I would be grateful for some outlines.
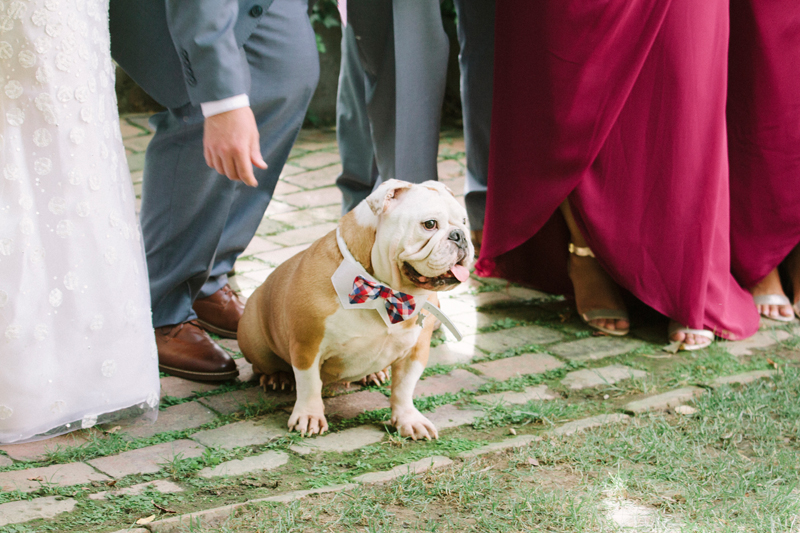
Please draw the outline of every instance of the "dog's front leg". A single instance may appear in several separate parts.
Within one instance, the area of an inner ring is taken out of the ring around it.
[[[302,370],[293,365],[293,369],[296,383],[297,399],[288,423],[289,429],[298,431],[303,435],[321,434],[328,430],[328,425],[324,413],[324,405],[322,399],[322,388],[323,384],[320,375],[319,352],[310,367]]]
[[[392,364],[392,393],[390,399],[392,413],[391,422],[397,429],[401,436],[410,437],[414,440],[424,438],[429,440],[438,438],[438,432],[435,426],[423,415],[416,408],[413,403],[413,395],[414,389],[426,366],[429,354],[431,337],[435,324],[433,317],[428,316],[422,332],[415,346],[410,354]]]

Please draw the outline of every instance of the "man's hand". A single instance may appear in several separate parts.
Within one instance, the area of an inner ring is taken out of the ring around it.
[[[214,115],[206,118],[204,124],[204,154],[207,165],[234,181],[241,181],[247,185],[254,187],[258,185],[253,172],[253,165],[262,169],[266,169],[267,165],[260,154],[259,135],[254,116],[249,106]]]

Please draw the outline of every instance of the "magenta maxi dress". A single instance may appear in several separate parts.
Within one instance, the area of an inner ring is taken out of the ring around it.
[[[568,234],[557,208],[568,196],[581,231],[600,262],[617,283],[657,311],[691,328],[708,329],[727,339],[740,339],[754,334],[760,321],[751,296],[736,283],[730,272],[729,199],[725,115],[729,21],[728,0],[504,0],[497,4],[495,77],[489,182],[482,254],[477,266],[478,273],[515,280],[552,292],[570,292],[566,270]]]
[[[796,0],[732,0],[728,105],[728,124],[731,194],[731,225],[732,271],[743,286],[750,287],[758,283],[783,260],[800,241],[800,3]]]

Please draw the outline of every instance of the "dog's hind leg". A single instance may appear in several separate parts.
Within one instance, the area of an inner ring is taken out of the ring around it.
[[[260,384],[266,392],[270,388],[274,391],[279,389],[282,390],[295,390],[295,381],[293,373],[290,371],[278,371],[268,374],[262,374],[260,377]]]
[[[361,379],[358,383],[364,386],[369,386],[367,385],[373,384],[377,386],[381,386],[387,382],[391,375],[389,366],[381,371],[368,375]]]
[[[258,299],[264,296],[263,290],[260,286],[251,298],[256,305],[248,303],[240,320],[238,330],[238,345],[245,359],[252,364],[254,373],[259,376],[261,385],[266,392],[269,388],[276,390],[294,389],[295,383],[291,365],[279,357],[269,345],[270,333],[263,318],[259,313]]]

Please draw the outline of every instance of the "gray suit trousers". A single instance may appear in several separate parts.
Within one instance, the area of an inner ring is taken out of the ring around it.
[[[337,98],[336,134],[342,165],[342,173],[336,178],[336,184],[342,193],[342,215],[346,214],[370,194],[379,181],[378,168],[375,160],[371,129],[366,104],[366,75],[360,59],[356,38],[351,25],[343,29],[341,45],[341,60]]]
[[[467,176],[465,186],[465,201],[471,230],[482,230],[484,221],[489,158],[493,80],[494,38],[495,0],[454,0],[458,18],[458,35],[460,47],[459,61],[461,74],[461,92],[467,166]]]
[[[301,126],[319,77],[319,66],[315,37],[307,16],[307,2],[303,0],[276,0],[260,20],[258,26],[241,49],[250,67],[251,88],[250,99],[259,130],[262,155],[269,166],[267,170],[254,169],[259,185],[255,189],[229,180],[206,165],[203,153],[203,118],[200,108],[190,104],[155,115],[150,119],[156,133],[147,150],[144,170],[141,221],[149,271],[154,327],[172,325],[196,318],[191,306],[195,299],[213,294],[227,282],[227,273],[253,237],[271,198],[276,183]]]
[[[381,180],[395,178],[415,182],[437,179],[438,138],[449,48],[447,37],[442,27],[439,0],[349,0],[348,5],[348,28],[343,38],[343,69],[340,75],[338,107],[340,151],[345,169],[340,185],[353,177],[345,175],[349,168],[370,168],[367,175],[363,170],[361,178],[354,180],[359,188],[365,177],[374,181],[375,176],[366,160],[374,154]],[[358,117],[368,117],[372,147],[371,153],[363,144],[365,122]],[[351,199],[352,205],[347,205],[349,192],[344,188],[345,208],[355,206],[356,195]],[[359,78],[363,79],[363,97],[359,94],[342,95],[347,89],[361,94],[362,86]],[[359,62],[354,61],[357,48]],[[352,167],[349,161],[357,161]]]
[[[458,17],[459,56],[467,165],[467,177],[465,187],[465,200],[471,228],[477,230],[483,229],[488,170],[493,78],[495,0],[455,0]],[[372,114],[368,113],[367,96],[382,81],[376,72],[380,66],[376,50],[389,54],[380,48],[381,38],[375,35],[379,32],[374,28],[358,41],[352,27],[348,27],[342,35],[342,57],[337,104],[337,137],[344,171],[337,179],[337,185],[343,193],[343,213],[349,211],[371,192],[380,180],[376,174],[375,153],[380,139],[376,139],[374,144],[368,141],[377,137],[370,127],[370,119],[381,120],[383,125],[391,122],[395,117],[385,117],[388,106]],[[435,56],[442,50],[437,38],[429,39],[427,34],[418,34],[415,41]],[[445,83],[432,75],[426,88],[435,93],[418,99],[429,103],[437,98],[438,85],[430,82]],[[424,172],[416,176],[401,176],[402,180],[417,182],[435,178]],[[435,127],[438,133],[439,114],[434,126],[431,113],[422,123],[420,131]],[[423,135],[416,141],[426,140],[428,146],[438,146],[438,138],[434,141],[430,135]],[[383,18],[373,17],[374,25],[380,27],[376,21],[383,20],[384,28],[387,23],[385,13]],[[390,158],[398,153],[385,150],[380,154]],[[396,110],[406,118],[405,112],[397,102]],[[404,105],[413,106],[413,100],[405,99]],[[430,155],[424,148],[420,153]],[[385,75],[390,78],[394,73],[390,72]],[[394,38],[395,47],[400,41]],[[362,55],[360,49],[369,52]]]

